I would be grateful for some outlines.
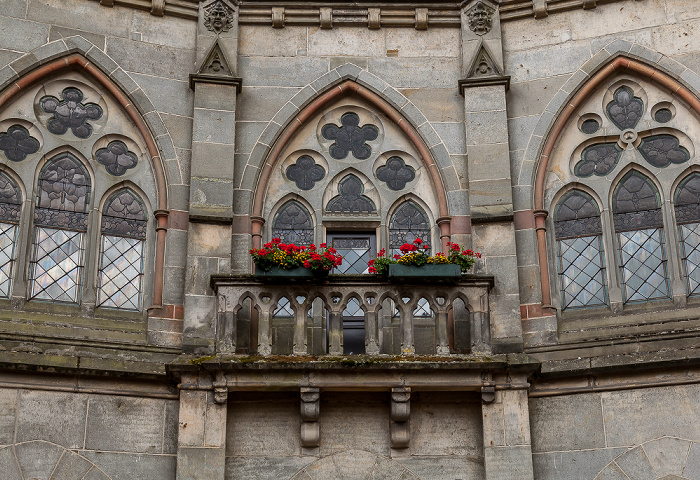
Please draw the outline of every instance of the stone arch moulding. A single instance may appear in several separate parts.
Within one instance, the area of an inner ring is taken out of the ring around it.
[[[259,248],[261,242],[264,220],[262,215],[267,187],[275,167],[281,159],[279,157],[287,144],[308,120],[321,110],[342,98],[349,95],[354,95],[374,106],[396,124],[419,153],[419,159],[425,166],[437,197],[439,209],[439,217],[437,221],[441,231],[444,249],[450,235],[450,221],[448,203],[445,189],[437,162],[426,143],[420,134],[407,118],[379,94],[353,80],[345,80],[335,84],[306,105],[289,121],[278,136],[265,160],[257,181],[254,194],[251,220],[252,226],[253,244],[255,248]]]
[[[122,90],[112,77],[118,70],[123,77],[129,76],[115,65],[111,65],[111,70],[100,65],[99,58],[104,57],[103,63],[114,62],[96,47],[81,37],[68,37],[42,46],[15,61],[22,62],[27,57],[35,57],[40,60],[33,62],[31,67],[19,71],[22,75],[0,85],[0,111],[4,108],[13,98],[46,78],[71,70],[78,70],[102,86],[123,109],[139,131],[147,147],[156,182],[157,204],[154,214],[156,218],[156,252],[153,288],[153,304],[149,309],[161,310],[163,295],[165,244],[169,213],[167,197],[167,180],[159,149],[148,125],[141,111],[147,111]],[[55,52],[56,45],[63,46],[63,51],[56,55],[47,57],[45,52]],[[65,47],[68,40],[72,40],[72,48]],[[158,317],[158,311],[152,312]]]
[[[545,182],[549,159],[555,144],[561,133],[573,114],[579,107],[603,82],[612,76],[621,73],[631,73],[653,82],[668,90],[670,94],[675,95],[687,104],[691,110],[700,117],[700,100],[684,85],[666,73],[641,61],[619,53],[611,59],[587,79],[569,98],[563,105],[565,105],[553,122],[543,140],[541,152],[538,158],[534,181],[534,213],[537,239],[538,260],[540,272],[541,294],[541,302],[544,307],[551,307],[551,288],[549,276],[549,266],[547,260],[546,231],[546,220],[548,213],[544,208],[544,198]]]

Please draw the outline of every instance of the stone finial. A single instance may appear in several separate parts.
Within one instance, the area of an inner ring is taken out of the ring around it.
[[[482,2],[479,2],[473,6],[466,12],[468,19],[468,25],[471,31],[481,36],[489,32],[492,28],[494,9]]]
[[[215,0],[215,1],[204,7],[204,25],[208,30],[219,34],[223,32],[226,32],[232,28],[233,24],[233,9],[226,4],[223,0]]]

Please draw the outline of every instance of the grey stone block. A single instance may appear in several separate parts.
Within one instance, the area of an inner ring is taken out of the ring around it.
[[[186,211],[190,210],[189,209],[189,201],[190,189],[189,185],[168,185],[168,207],[171,209]]]
[[[237,95],[237,116],[240,121],[269,121],[275,112],[279,111],[280,105],[284,105],[293,97],[298,94],[301,90],[296,87],[280,88],[282,87],[254,87],[244,86],[241,93]]]
[[[368,58],[364,57],[355,57],[344,56],[340,57],[331,57],[329,65],[331,71],[347,63],[351,63],[355,65],[364,70],[368,69]]]
[[[6,477],[7,480],[24,480],[24,478],[18,467],[15,457],[13,447],[7,447],[0,450],[0,469]]]
[[[233,180],[234,168],[233,161],[234,157],[233,150],[233,145],[229,144],[213,143],[205,143],[195,142],[192,146],[192,154],[191,175],[193,179],[192,185],[200,183],[193,180],[196,178],[209,179]],[[209,199],[206,202],[198,201],[198,203],[212,203]],[[215,198],[221,199],[221,195],[215,194]],[[226,201],[230,202],[231,197],[229,196]],[[193,190],[192,192],[193,198],[196,198]]]
[[[129,74],[124,71],[120,68],[116,68],[110,75],[110,78],[124,91],[130,94],[132,92],[138,89],[139,87]],[[67,45],[72,38],[80,38],[78,37],[71,37],[65,40]]]
[[[512,201],[511,187],[509,179],[501,179],[499,180],[470,181],[469,189],[470,197],[470,203],[472,207],[487,205],[511,205]]]
[[[158,479],[168,479],[176,477],[176,457],[173,455],[155,455],[120,453],[86,451],[81,453],[97,465],[113,480]]]
[[[299,406],[299,399],[290,397],[274,398],[266,396],[262,396],[253,402],[239,402],[229,403],[227,418],[226,456],[268,456],[275,457],[301,454],[301,446],[299,434],[300,427]]]
[[[70,393],[35,391],[22,391],[20,394],[16,440],[20,442],[32,440],[43,440],[59,444],[67,448],[79,448],[83,447],[87,405],[87,395]]]
[[[15,18],[0,16],[0,44],[4,48],[21,52],[28,52],[46,43],[49,32],[49,26],[45,24],[22,20]]]
[[[511,174],[510,157],[507,143],[501,143],[499,144],[488,144],[470,145],[467,150],[468,156],[468,162],[469,179],[472,181],[502,179],[509,179]]]
[[[130,93],[130,97],[131,97],[135,105],[143,115],[144,115],[150,112],[154,112],[156,109],[150,100],[150,99],[142,89],[138,88]]]
[[[470,112],[498,111],[506,109],[506,93],[503,86],[484,86],[482,87],[467,89],[464,93],[464,112]]]
[[[336,69],[325,73],[318,78],[313,81],[310,85],[313,89],[320,93],[328,90],[329,86],[333,85],[339,82],[341,78]]]
[[[242,189],[234,191],[233,200],[234,213],[237,215],[248,215],[251,213],[252,203],[252,198],[253,194],[252,190],[245,190]]]
[[[64,38],[69,49],[77,49],[83,52],[87,52],[93,45],[103,50],[105,49],[105,42],[106,36],[94,33],[90,33],[83,30],[79,30],[52,25],[50,28],[49,37],[48,39],[50,42]],[[71,38],[70,43],[66,39]]]
[[[178,452],[177,462],[178,466],[177,471],[177,476],[178,480],[198,480],[202,478],[222,478],[225,466],[225,457],[223,448],[207,448],[181,447]]]
[[[236,122],[235,141],[235,149],[236,153],[250,153],[256,145],[262,133],[267,127],[268,123],[264,122],[242,122]]]
[[[290,102],[288,102],[281,107],[277,112],[273,118],[271,123],[285,126],[296,116],[300,109]]]
[[[19,18],[24,18],[26,13],[27,4],[28,0],[7,0],[3,5],[3,10],[2,12],[4,16],[14,17]]]
[[[186,295],[185,302],[185,327],[184,325],[185,336],[195,336],[201,338],[208,338],[213,340],[214,330],[213,326],[216,313],[216,298],[207,296]]]
[[[316,95],[316,91],[310,86],[306,86],[290,99],[291,103],[300,108],[303,106],[311,99]]]
[[[447,195],[449,207],[449,211],[454,214],[464,215],[468,215],[470,211],[469,198],[468,191],[464,190],[455,190],[447,192]]]
[[[88,473],[82,480],[111,480],[106,474],[96,468],[91,469]]]
[[[610,54],[605,50],[601,50],[596,53],[587,61],[581,66],[581,70],[588,75],[592,75],[605,65],[610,62]]]
[[[450,154],[467,154],[466,149],[465,128],[463,123],[434,123],[433,126],[443,141]]]
[[[621,448],[609,448],[584,451],[564,452],[558,452],[542,454],[536,454],[532,455],[535,478],[539,480],[586,479],[592,479],[611,461],[626,450]]]
[[[464,116],[464,100],[455,88],[432,88],[428,89],[403,89],[401,93],[407,97],[427,118],[431,122],[463,122]]]
[[[700,424],[700,412],[693,408],[694,399],[700,395],[700,386],[696,385],[652,388],[617,392],[607,392],[602,395],[607,442],[607,446],[622,446],[640,444],[651,438],[667,435],[683,438],[695,438],[697,432],[696,425]]]
[[[178,447],[178,436],[179,404],[178,400],[166,400],[165,403],[164,429],[163,438],[163,453],[168,454],[176,454]]]
[[[547,111],[541,115],[539,120],[533,131],[533,137],[543,137],[546,135],[554,121],[554,114]]]
[[[5,86],[19,77],[15,71],[9,66],[5,66],[4,68],[0,69],[0,86]]]
[[[209,284],[210,276],[218,274],[218,257],[194,257],[190,256],[187,269],[185,288],[187,293],[191,293],[197,295],[209,295],[213,297],[214,293]]]
[[[453,166],[451,162],[451,158],[448,151],[444,144],[440,143],[430,148],[429,149],[433,156],[439,168],[449,168]]]
[[[412,402],[411,411],[411,425],[412,435],[410,449],[412,456],[466,456],[472,458],[477,458],[483,456],[483,439],[481,406],[476,403],[466,403],[463,398],[446,401],[439,398],[430,398],[423,402],[423,395],[420,402]]]
[[[182,183],[189,184],[189,180],[191,173],[191,161],[192,151],[188,149],[184,149],[176,148],[177,161],[176,162],[180,169],[181,179],[182,177]]]
[[[86,57],[96,64],[98,66],[105,72],[109,74],[120,66],[109,56],[96,46],[94,46],[86,53]]]
[[[595,480],[627,480],[630,478],[624,474],[618,466],[613,463],[605,467],[598,476],[596,476]]]
[[[20,57],[16,60],[11,63],[10,66],[17,74],[21,76],[26,73],[35,68],[39,65],[39,61],[33,53],[28,53]]]
[[[48,18],[52,24],[78,29],[85,29],[87,25],[91,31],[114,37],[129,37],[131,15],[125,15],[121,9],[113,9],[105,10],[98,2],[79,3],[71,4],[71,8],[66,8],[64,2],[39,4],[35,2],[29,2],[26,14],[28,20],[34,20],[38,22],[45,22]]]
[[[531,451],[529,446],[497,447],[490,447],[486,446],[484,449],[485,458],[484,458],[486,474],[486,478],[497,478],[500,480],[528,480],[533,478],[533,468]]]
[[[136,74],[135,73],[131,76],[140,86],[143,91],[153,103],[159,112],[171,113],[183,116],[192,116],[192,109],[193,93],[189,88],[187,82],[183,82],[160,77]]]
[[[11,389],[0,389],[0,445],[5,445],[14,443],[14,438],[19,390]]]
[[[145,120],[151,132],[158,142],[158,137],[166,136],[168,135],[168,131],[165,126],[163,119],[159,113],[155,111],[152,111],[143,116]],[[188,117],[179,117],[172,115],[169,117],[184,118]],[[191,124],[191,118],[190,121]]]
[[[192,205],[207,206],[221,206],[226,207],[230,210],[233,197],[233,185],[231,180],[227,179],[210,178],[206,177],[193,177],[191,179],[190,196]]]
[[[18,465],[25,479],[38,479],[49,478],[52,474],[56,465],[64,450],[61,446],[41,441],[21,443],[14,447]]]
[[[182,178],[181,171],[178,164],[177,159],[167,159],[162,162],[165,164],[166,173],[166,177],[170,183],[175,184],[183,184],[188,183],[187,180]]]
[[[90,406],[87,424],[85,448],[94,450],[123,451],[138,453],[162,453],[163,441],[164,401],[159,399],[97,396],[90,397]]]
[[[635,44],[631,46],[629,53],[634,56],[640,58],[649,62],[653,64],[658,62],[662,57],[664,55],[641,45]]]
[[[180,253],[186,252],[187,240],[187,232],[185,231],[171,229],[167,231],[166,242],[166,255],[165,266],[183,267],[184,269],[186,262],[186,257]]]
[[[364,70],[359,73],[357,77],[357,81],[369,87],[377,93],[383,92],[388,86],[386,82],[376,76],[372,74]]]
[[[394,88],[389,86],[382,92],[385,99],[397,109],[400,110],[409,102],[408,98],[400,92]]]
[[[231,245],[231,227],[227,225],[217,225],[193,223],[189,225],[188,244],[188,255],[197,256],[220,257],[229,257],[231,253],[230,249]]]
[[[558,45],[541,47],[515,52],[509,52],[506,56],[506,72],[510,72],[513,82],[519,82],[565,74],[573,72],[590,59],[591,55],[589,41],[571,41]]]
[[[507,118],[505,110],[501,111],[496,111],[477,113],[465,113],[466,135],[467,145],[490,144],[505,143],[508,134],[507,125]]]
[[[700,478],[700,443],[694,442],[691,447],[686,464],[684,471],[684,475],[690,478]]]
[[[142,42],[137,42],[120,38],[108,38],[106,46],[106,53],[126,71],[131,72],[170,79],[176,79],[187,83],[187,87],[189,90],[189,74],[195,70],[195,64],[194,51],[174,48]]]
[[[241,183],[241,189],[247,189],[252,191],[257,183],[257,180],[259,176],[259,169],[251,165],[248,165],[245,170],[243,176]]]
[[[673,77],[677,79],[681,77],[686,68],[685,66],[670,58],[666,56],[662,56],[657,63],[660,68],[668,73]]]
[[[418,131],[428,147],[431,147],[438,144],[442,141],[438,135],[435,129],[429,122],[425,122],[425,123],[418,127]]]
[[[560,451],[605,448],[605,439],[600,394],[587,394],[555,397],[534,398],[529,401],[533,452]]]
[[[435,480],[454,480],[460,478],[476,479],[486,478],[484,471],[483,459],[457,456],[438,457],[422,456],[417,457],[401,458],[397,458],[395,462],[406,468],[420,478]],[[402,479],[407,477],[398,477]]]
[[[340,77],[344,79],[357,80],[359,75],[364,72],[360,67],[351,63],[344,63],[343,65],[339,66],[336,70],[340,76]],[[383,89],[378,91],[384,90]]]
[[[444,88],[456,86],[460,75],[460,61],[455,58],[423,58],[419,59],[407,58],[371,58],[369,65],[369,71],[396,88]],[[412,72],[408,76],[407,72]]]
[[[605,46],[605,50],[607,51],[609,55],[614,55],[620,53],[628,53],[633,45],[632,43],[622,39],[618,39]]]
[[[94,465],[85,458],[75,453],[67,451],[63,453],[50,478],[52,480],[74,480],[78,478],[82,479]]]
[[[667,437],[663,437],[644,444],[643,447],[647,457],[653,469],[659,477],[663,478],[667,476],[682,475],[691,445],[690,441],[683,439]]]
[[[567,93],[571,93],[577,90],[584,82],[588,80],[589,76],[584,71],[579,69],[574,72],[562,86],[561,90]]]
[[[643,447],[639,446],[628,451],[616,459],[615,463],[627,476],[636,480],[655,480],[657,476],[648,459]]]
[[[440,169],[441,175],[444,181],[444,185],[445,189],[448,193],[455,191],[463,191],[466,196],[467,192],[461,189],[458,177],[455,170],[453,166],[450,166]]]
[[[193,132],[192,141],[196,142],[226,144],[232,145],[234,141],[235,125],[235,112],[224,110],[212,110],[195,108],[193,119]]]
[[[560,89],[556,94],[549,103],[547,107],[546,111],[552,113],[556,115],[561,111],[566,108],[567,100],[570,95]]]
[[[164,266],[164,293],[163,300],[165,304],[183,305],[184,282],[185,268],[183,267],[176,267]]]
[[[239,74],[246,79],[246,85],[253,86],[295,86],[302,87],[314,81],[328,71],[328,60],[323,58],[301,57],[290,57],[280,58],[255,56],[257,57],[240,57],[239,62]],[[319,90],[312,84],[313,89]]]
[[[68,53],[68,48],[65,43],[61,40],[57,40],[46,44],[32,51],[34,55],[40,62],[44,62],[52,60]]]
[[[315,457],[305,457],[285,456],[281,457],[226,457],[226,480],[257,478],[259,480],[277,480],[283,478],[291,478],[298,472],[317,458]]]
[[[689,69],[686,69],[681,76],[681,80],[685,82],[690,88],[694,90],[697,95],[700,91],[700,75],[694,72]]]
[[[540,117],[536,114],[531,116],[511,118],[508,120],[509,140],[509,147],[511,151],[524,151],[528,144],[533,131]]]

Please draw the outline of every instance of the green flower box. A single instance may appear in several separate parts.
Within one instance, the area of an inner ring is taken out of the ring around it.
[[[461,279],[461,270],[459,265],[453,264],[432,264],[420,266],[415,266],[396,264],[390,264],[388,271],[388,275],[391,280],[418,282],[426,281],[430,282],[439,281],[455,281]]]
[[[254,275],[257,277],[262,277],[268,279],[274,279],[278,280],[289,279],[311,279],[328,276],[328,271],[324,270],[317,271],[302,267],[298,267],[291,269],[285,269],[276,266],[267,271],[262,270],[256,266]]]

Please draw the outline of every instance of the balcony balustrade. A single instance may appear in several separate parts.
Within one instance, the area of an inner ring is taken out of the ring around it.
[[[414,355],[418,354],[447,355],[454,353],[490,353],[489,291],[493,286],[493,277],[482,275],[465,275],[455,282],[395,283],[369,275],[331,275],[304,281],[264,279],[250,275],[213,276],[211,283],[217,295],[216,349],[218,353],[246,352],[261,355],[340,355],[349,353]],[[249,328],[252,335],[240,330]],[[249,338],[250,345],[242,345]]]

